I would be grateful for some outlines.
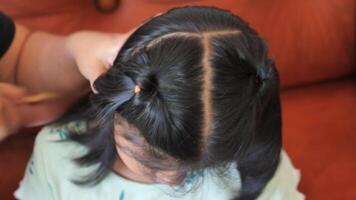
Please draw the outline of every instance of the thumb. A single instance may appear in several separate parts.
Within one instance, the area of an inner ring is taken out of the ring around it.
[[[3,109],[1,103],[0,105],[0,141],[2,141],[8,134],[9,136],[9,131],[6,125],[6,122],[4,114],[4,107]]]
[[[55,100],[51,101],[32,104],[22,104],[18,105],[18,111],[21,117],[21,122],[22,126],[27,127],[37,126],[44,125],[53,121],[61,117],[66,111],[69,108],[70,104],[66,101],[68,100],[60,99],[59,100]]]

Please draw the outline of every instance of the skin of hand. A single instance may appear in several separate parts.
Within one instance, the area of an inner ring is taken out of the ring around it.
[[[18,104],[16,100],[20,99],[18,98],[0,96],[0,142],[8,136],[16,133],[22,128],[27,127],[40,126],[51,122],[57,119],[64,114],[67,109],[69,108],[69,104],[67,100],[59,100],[61,99],[46,101],[47,102],[28,104]],[[21,95],[21,97],[25,97],[27,95]],[[13,88],[17,86],[12,85]]]
[[[26,95],[26,93],[24,89],[15,86],[10,84],[0,83],[0,141],[19,129],[20,124],[22,123],[19,115],[19,111],[17,105],[13,102],[16,100]]]
[[[73,33],[67,36],[61,36],[43,32],[30,32],[30,30],[20,24],[16,24],[16,33],[11,46],[4,56],[0,60],[0,103],[0,140],[10,134],[14,133],[22,127],[36,126],[43,125],[57,119],[65,113],[67,109],[80,98],[90,92],[90,84],[110,67],[119,50],[134,29],[126,33],[102,33],[91,31],[81,31]],[[25,96],[49,92],[59,94],[62,98],[55,99],[27,104],[22,103],[18,105],[18,100]]]
[[[115,58],[123,45],[133,32],[137,30],[144,23],[150,19],[148,19],[139,25],[133,28],[129,31],[125,33],[110,34],[91,31],[82,31],[74,33],[68,36],[66,41],[66,45],[68,50],[73,57],[80,72],[90,83],[92,91],[95,93],[97,92],[93,86],[94,81],[102,74],[106,72],[112,65]],[[161,12],[150,18],[152,18],[161,15]]]
[[[26,127],[40,125],[45,124],[49,122],[54,120],[60,116],[67,107],[68,103],[63,101],[62,99],[56,99],[41,103],[23,104],[20,102],[21,98],[25,97],[29,94],[25,89],[11,84],[4,83],[0,83],[0,141],[1,141],[11,134],[15,133],[22,127]],[[52,106],[55,104],[57,106]]]
[[[90,31],[83,31],[74,33],[68,36],[66,43],[68,50],[73,57],[75,61],[80,73],[89,81],[92,88],[93,92],[96,92],[93,87],[93,83],[97,77],[106,72],[112,65],[114,60],[120,49],[127,39],[135,29],[134,29],[126,33],[109,34]]]

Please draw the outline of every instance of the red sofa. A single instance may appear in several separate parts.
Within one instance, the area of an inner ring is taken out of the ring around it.
[[[292,0],[255,0],[251,1],[241,0],[222,0],[218,1],[208,0],[178,0],[174,1],[156,0],[121,0],[116,11],[111,14],[104,14],[97,11],[92,1],[84,0],[35,0],[29,1],[14,0],[0,2],[0,10],[11,16],[19,22],[24,24],[31,28],[45,30],[60,34],[66,34],[72,31],[83,29],[89,29],[113,32],[127,31],[149,17],[173,7],[185,5],[211,5],[231,10],[245,19],[267,40],[271,50],[271,56],[275,58],[280,73],[282,89],[283,138],[284,146],[296,167],[301,169],[302,177],[299,187],[302,192],[306,194],[307,199],[316,200],[356,200],[356,194],[356,80],[356,42],[355,38],[356,14],[354,0],[310,0],[306,1]],[[23,133],[13,136],[0,144],[0,199],[13,199],[12,194],[22,176],[28,159],[31,153],[36,129],[22,131]]]

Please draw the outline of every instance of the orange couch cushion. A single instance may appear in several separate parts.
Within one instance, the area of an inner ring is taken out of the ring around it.
[[[192,0],[181,1],[155,0],[121,0],[118,9],[112,14],[108,15],[97,12],[92,1],[88,0],[33,0],[29,1],[19,0],[0,1],[0,9],[20,22],[34,29],[41,29],[63,34],[80,29],[91,29],[105,31],[119,32],[126,31],[159,12],[163,12],[173,7],[187,5],[210,5],[231,10],[245,19],[268,41],[271,49],[271,56],[275,57],[278,68],[281,74],[282,87],[285,87],[341,77],[351,73],[355,68],[355,23],[355,0],[310,0],[306,1],[290,0],[257,0],[253,1],[239,0],[204,0],[200,1]]]
[[[347,79],[345,80],[334,81],[283,91],[282,96],[282,105],[284,146],[291,157],[296,167],[301,169],[302,177],[300,187],[302,191],[306,193],[307,199],[314,200],[356,200],[356,160],[355,156],[356,148],[355,144],[356,138],[356,79]]]

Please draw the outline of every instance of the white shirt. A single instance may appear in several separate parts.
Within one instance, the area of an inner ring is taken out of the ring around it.
[[[102,181],[93,187],[76,185],[70,180],[77,180],[91,172],[97,166],[81,167],[75,164],[72,159],[84,154],[87,150],[86,147],[74,142],[55,142],[65,138],[68,133],[67,126],[59,127],[46,126],[42,129],[36,138],[34,150],[26,169],[25,175],[14,195],[17,199],[26,200],[175,200],[179,199],[184,200],[227,200],[237,195],[241,184],[240,177],[235,164],[231,164],[227,171],[230,178],[225,178],[217,176],[214,172],[207,170],[201,173],[194,173],[185,179],[184,187],[189,190],[185,195],[182,191],[174,192],[175,187],[171,187],[164,184],[148,184],[131,181],[112,172]],[[296,189],[300,179],[300,171],[294,168],[284,149],[281,154],[281,162],[274,176],[263,191],[258,200],[304,200],[305,196]],[[73,122],[70,126],[80,126],[80,124]]]

